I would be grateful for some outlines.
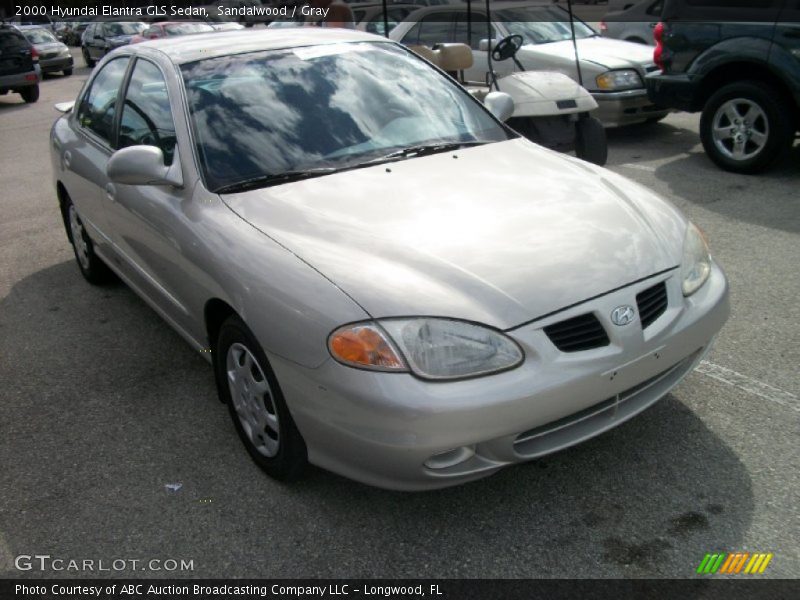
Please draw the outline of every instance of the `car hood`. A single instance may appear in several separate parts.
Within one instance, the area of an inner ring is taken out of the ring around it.
[[[326,276],[374,317],[425,315],[467,319],[506,329],[678,265],[686,222],[677,210],[648,191],[610,172],[519,139],[371,167],[223,197],[223,201],[237,214]]]
[[[582,61],[594,63],[606,69],[620,69],[653,64],[653,48],[641,44],[608,38],[596,37],[577,39],[578,53]],[[544,44],[523,46],[519,52],[519,58],[525,63],[524,58],[528,55],[535,65],[536,55],[544,55],[574,60],[574,50],[571,40]]]

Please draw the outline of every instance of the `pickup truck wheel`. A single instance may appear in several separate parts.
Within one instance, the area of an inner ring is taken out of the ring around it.
[[[284,400],[275,375],[262,348],[249,328],[236,316],[231,316],[222,324],[214,350],[214,363],[218,392],[222,401],[227,403],[235,428],[253,461],[270,476],[278,480],[289,481],[297,479],[302,475],[307,464],[307,451],[305,443],[293,420]]]
[[[20,92],[20,94],[25,103],[33,103],[37,102],[39,98],[40,92],[38,84],[36,85],[30,86],[23,88]]]
[[[790,149],[794,138],[794,130],[789,124],[794,122],[791,108],[779,91],[761,82],[739,82],[724,86],[708,100],[703,110],[700,123],[700,134],[704,149],[713,162],[725,170],[746,174],[754,174],[765,170]]]
[[[597,119],[593,117],[587,117],[578,119],[576,126],[575,153],[577,157],[597,165],[602,166],[606,164],[608,155],[607,140],[605,130],[601,122]]]

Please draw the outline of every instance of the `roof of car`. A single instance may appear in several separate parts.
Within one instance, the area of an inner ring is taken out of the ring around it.
[[[492,13],[509,9],[522,9],[532,7],[547,7],[564,8],[550,0],[505,1],[500,0],[496,2],[492,1],[490,6]],[[412,21],[431,13],[444,12],[467,12],[468,9],[467,2],[455,4],[445,4],[422,7],[410,14],[406,19]],[[486,9],[485,2],[477,0],[473,0],[471,10],[474,13],[485,13]]]
[[[326,44],[366,41],[389,41],[384,37],[353,30],[328,28],[301,27],[289,29],[263,29],[222,31],[146,41],[131,47],[133,49],[155,49],[168,56],[173,63],[181,64],[204,59],[249,52]]]

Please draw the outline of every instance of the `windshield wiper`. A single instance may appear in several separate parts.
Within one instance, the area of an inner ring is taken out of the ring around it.
[[[331,167],[291,171],[278,174],[265,175],[222,186],[214,190],[214,193],[221,194],[238,193],[248,191],[280,184],[288,183],[305,179],[322,176],[334,173],[341,169]]]
[[[462,148],[493,143],[488,141],[463,141],[461,142],[440,143],[426,144],[406,147],[382,156],[367,161],[360,164],[363,166],[376,164],[404,158],[417,157],[446,152]]]

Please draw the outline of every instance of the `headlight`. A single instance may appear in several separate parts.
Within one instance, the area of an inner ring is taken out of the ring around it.
[[[596,84],[599,89],[605,91],[616,91],[640,88],[644,87],[642,81],[637,71],[630,69],[626,70],[621,70],[609,71],[596,77]]]
[[[329,339],[329,348],[333,357],[345,364],[379,370],[410,370],[421,378],[443,380],[482,376],[516,367],[521,363],[524,357],[522,351],[516,343],[501,332],[482,326],[460,321],[437,318],[415,318],[411,319],[389,319],[374,323],[364,323],[348,326],[335,331]]]
[[[711,260],[707,243],[702,233],[695,225],[690,222],[687,228],[683,246],[683,252],[681,268],[683,296],[689,296],[696,292],[707,280],[711,271]]]

